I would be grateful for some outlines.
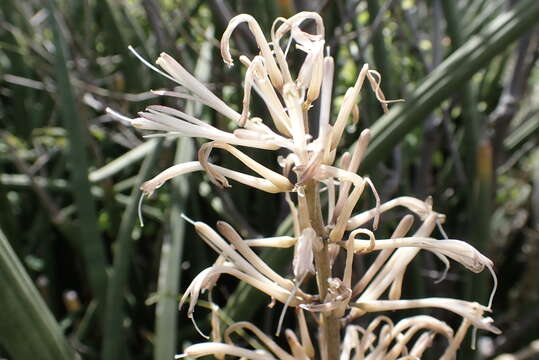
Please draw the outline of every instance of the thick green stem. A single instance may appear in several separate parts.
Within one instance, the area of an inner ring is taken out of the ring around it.
[[[328,249],[328,238],[325,229],[322,216],[319,193],[319,185],[312,181],[305,185],[305,197],[308,213],[310,226],[315,230],[319,238],[321,238],[323,245],[320,250],[314,249],[315,266],[317,283],[321,302],[323,302],[328,292],[328,280],[331,276],[331,271],[329,254]],[[331,312],[322,313],[320,320],[322,343],[326,344],[324,359],[338,359],[340,352],[340,326],[339,319]]]

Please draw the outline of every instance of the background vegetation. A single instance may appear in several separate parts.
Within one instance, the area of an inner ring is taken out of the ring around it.
[[[463,349],[462,359],[493,358],[503,353],[514,353],[517,359],[533,358],[533,341],[539,337],[539,162],[538,1],[470,0],[397,0],[273,1],[221,0],[4,0],[0,1],[0,351],[0,356],[9,359],[170,359],[191,341],[201,341],[184,314],[177,311],[177,296],[200,270],[210,265],[215,256],[180,218],[182,212],[213,225],[218,218],[230,222],[248,237],[284,233],[290,230],[283,198],[255,192],[235,183],[227,192],[213,187],[201,173],[175,180],[143,203],[144,227],[138,225],[136,214],[140,183],[175,162],[193,158],[199,140],[144,141],[138,132],[104,114],[107,105],[130,117],[150,104],[168,102],[223,128],[231,126],[213,112],[190,104],[176,103],[153,95],[149,90],[174,86],[145,67],[126,48],[131,44],[146,58],[155,59],[161,51],[168,51],[233,106],[241,106],[241,65],[226,69],[219,55],[218,40],[229,18],[244,11],[255,16],[267,32],[275,16],[289,16],[298,10],[319,10],[326,22],[326,38],[336,59],[335,106],[339,105],[346,88],[352,85],[364,61],[382,73],[382,85],[388,98],[406,98],[406,103],[394,106],[384,117],[374,98],[365,91],[359,124],[350,124],[347,135],[350,143],[364,126],[373,129],[374,137],[362,172],[369,174],[385,199],[399,195],[432,196],[436,210],[448,215],[445,229],[450,237],[468,241],[495,261],[500,285],[494,304],[494,318],[505,333],[496,338],[480,333],[478,353]],[[444,283],[433,284],[443,266],[424,253],[407,275],[404,297],[447,296],[485,301],[491,285],[488,276],[470,276],[454,265]],[[224,321],[251,319],[272,334],[280,309],[267,309],[268,299],[226,278],[213,297],[223,307]],[[245,28],[234,36],[237,53],[254,55],[257,49]],[[287,253],[266,251],[263,256],[285,273],[291,269]],[[263,151],[251,154],[270,166],[277,166]],[[199,308],[197,316],[200,326],[207,329],[206,310]],[[255,100],[251,113],[265,117],[264,108]],[[214,162],[229,164],[235,160],[215,154]],[[435,313],[450,323],[456,320],[444,313]]]

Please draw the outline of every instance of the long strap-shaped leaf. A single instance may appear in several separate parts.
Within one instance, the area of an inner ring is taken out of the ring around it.
[[[421,123],[425,115],[431,111],[453,93],[459,91],[462,84],[485,65],[491,59],[502,52],[515,40],[534,25],[539,17],[539,0],[522,0],[511,10],[502,14],[489,23],[482,32],[472,37],[433,71],[413,93],[405,104],[395,106],[371,127],[372,134],[371,141],[364,162],[364,167],[369,168],[378,161],[382,160],[393,147],[397,143],[412,129]]]
[[[74,360],[74,355],[59,327],[10,245],[4,234],[0,229],[0,288],[3,292],[0,296],[0,346],[7,350],[9,359],[18,360],[32,359],[55,360]]]
[[[49,19],[54,37],[57,85],[57,89],[63,89],[59,93],[59,110],[69,137],[69,150],[66,154],[70,170],[70,179],[77,210],[78,220],[77,227],[74,229],[88,276],[89,283],[94,297],[99,300],[100,304],[104,302],[107,283],[105,252],[97,224],[97,219],[94,201],[91,192],[91,187],[88,177],[88,160],[86,152],[86,139],[76,105],[77,101],[72,87],[67,66],[68,53],[66,44],[57,22],[54,0],[49,0],[47,4],[49,9]]]
[[[139,172],[135,186],[133,188],[129,197],[129,201],[123,214],[117,238],[115,244],[114,259],[112,273],[110,278],[105,307],[104,336],[102,352],[102,359],[107,360],[111,360],[128,357],[128,350],[126,344],[123,323],[125,311],[124,310],[124,296],[127,289],[127,284],[129,277],[129,271],[132,258],[133,245],[132,232],[136,222],[139,196],[143,196],[138,187],[149,175],[161,149],[163,141],[159,141],[152,152],[147,155]]]

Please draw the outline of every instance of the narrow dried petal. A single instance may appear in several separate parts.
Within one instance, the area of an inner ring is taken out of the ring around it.
[[[313,77],[316,77],[315,82],[318,86],[318,91],[321,84],[322,76],[323,55],[324,45],[324,41],[318,41],[314,43],[307,49],[303,48],[307,55],[298,74],[296,81],[296,86],[299,88],[305,88],[309,87]]]
[[[276,92],[269,79],[267,70],[263,61],[263,58],[259,56],[255,57],[255,60],[251,61],[245,56],[241,56],[240,61],[249,68],[247,70],[252,69],[252,73],[246,73],[245,83],[245,87],[247,87],[250,81],[249,77],[252,77],[251,81],[254,81],[254,88],[262,99],[266,105],[277,130],[284,136],[291,137],[291,126],[289,117],[284,108],[279,97]],[[254,62],[257,58],[262,59],[256,62]],[[245,88],[244,93],[247,93],[247,88]]]
[[[340,141],[347,121],[354,105],[358,100],[359,94],[366,76],[368,72],[368,64],[364,64],[359,74],[354,87],[349,89],[345,94],[344,99],[339,112],[332,131],[332,135],[331,148],[336,148]]]
[[[488,308],[477,303],[448,298],[423,298],[425,299],[407,300],[381,300],[361,301],[353,305],[363,310],[369,312],[390,311],[429,307],[441,308],[455,313],[469,320],[472,324],[478,328],[486,330],[498,335],[501,331],[492,325],[490,318],[483,318],[483,313],[490,310]]]
[[[210,342],[205,342],[192,345],[186,348],[183,354],[175,356],[175,359],[181,359],[187,357],[195,358],[217,354],[223,354],[255,360],[275,360],[275,358],[265,351],[258,351],[248,350],[237,346],[226,344]]]
[[[211,145],[214,147],[223,149],[227,151],[251,169],[261,176],[268,180],[277,187],[283,192],[292,190],[294,186],[287,178],[275,172],[259,163],[232,146],[225,143],[216,142]]]
[[[323,155],[324,157],[323,151],[316,150],[311,156],[307,164],[303,167],[296,167],[295,170],[300,173],[299,175],[299,179],[296,184],[298,186],[302,186],[309,181],[313,179],[319,170],[320,166],[323,162]],[[302,168],[301,172],[298,170]]]
[[[371,333],[370,334],[374,333],[374,330],[384,323],[388,325],[390,330],[394,329],[394,324],[392,320],[388,317],[383,315],[380,315],[373,319],[369,324],[366,330],[367,334]]]
[[[293,289],[293,283],[289,280],[285,279],[279,275],[272,269],[252,250],[250,248],[232,226],[225,222],[219,221],[217,224],[217,228],[221,234],[227,238],[237,250],[252,266],[269,279],[275,282],[281,286],[289,290]]]
[[[220,320],[219,313],[220,309],[218,308],[220,307],[213,303],[211,305],[211,329],[212,327],[211,336],[211,340],[216,343],[220,343],[222,341],[221,337]],[[224,360],[225,358],[224,354],[220,353],[216,353],[214,356],[219,360]]]
[[[381,200],[379,195],[372,181],[369,177],[364,177],[365,181],[371,190],[372,193],[375,199],[375,214],[373,223],[372,228],[373,226],[373,230],[377,230],[381,214],[380,208],[381,204]]]
[[[347,248],[347,255],[344,275],[343,276],[343,284],[349,288],[351,287],[352,267],[353,252],[355,241],[356,236],[360,234],[364,234],[368,236],[370,240],[371,246],[364,251],[369,253],[374,248],[376,240],[373,232],[367,229],[356,229],[350,233],[347,243],[346,250]]]
[[[160,90],[151,90],[152,93],[161,96],[168,96],[177,98],[182,99],[194,101],[194,102],[198,102],[211,107],[208,102],[207,102],[195,95],[191,95],[186,93],[174,91]]]
[[[286,32],[292,31],[292,38],[299,44],[304,46],[314,41],[317,41],[323,39],[325,30],[324,31],[323,19],[317,12],[308,12],[304,11],[296,14],[283,22],[275,32],[275,38],[280,39]],[[305,20],[314,20],[316,23],[316,34],[310,34],[301,30],[299,27]]]
[[[314,273],[314,269],[313,260],[314,262],[313,248],[316,237],[316,233],[313,229],[309,227],[304,229],[296,244],[293,260],[293,268],[294,276],[296,280],[302,279],[309,273]]]
[[[296,360],[309,360],[309,358],[305,350],[301,344],[292,330],[288,329],[285,331],[285,335],[288,342],[293,355]]]
[[[266,137],[262,139],[247,139],[238,137],[233,134],[220,130],[212,126],[186,114],[184,118],[189,120],[184,120],[169,114],[161,111],[156,111],[154,106],[147,112],[139,112],[140,118],[131,120],[132,126],[143,129],[148,130],[167,131],[163,134],[154,134],[154,136],[166,136],[170,137],[175,136],[200,137],[224,142],[236,145],[245,146],[263,149],[274,150],[283,147],[292,148],[290,142],[278,137]]]
[[[249,322],[244,321],[240,322],[237,322],[230,326],[225,330],[224,336],[225,340],[228,344],[232,345],[232,341],[230,336],[232,332],[236,332],[239,330],[247,329],[255,334],[256,337],[270,350],[280,359],[285,360],[294,360],[294,357],[288,353],[278,345],[268,336],[256,326]]]
[[[423,315],[419,315],[406,318],[400,321],[395,325],[391,334],[393,338],[397,338],[400,333],[406,329],[414,326],[418,326],[423,329],[428,329],[436,332],[442,335],[448,339],[449,342],[452,338],[454,333],[452,328],[448,326],[445,322],[439,320],[431,316]]]
[[[312,103],[319,97],[322,83],[324,66],[323,65],[323,50],[324,42],[322,41],[313,51],[314,57],[312,66],[312,70],[309,83],[306,100],[304,105],[305,109],[309,109]]]
[[[279,147],[286,149],[290,151],[295,151],[295,148],[293,144],[290,140],[278,135],[263,125],[256,126],[256,129],[250,126],[252,124],[252,120],[249,120],[246,125],[246,128],[236,129],[233,132],[236,141],[248,141],[253,142],[259,144],[265,143],[266,144],[274,144]],[[233,142],[228,142],[232,145],[237,145]]]
[[[371,134],[369,129],[364,129],[361,133],[358,140],[357,139],[356,145],[353,152],[351,161],[348,167],[348,171],[355,173],[357,173],[362,160],[366,152],[367,147],[369,143]]]
[[[289,306],[295,307],[307,300],[298,296],[290,298],[290,292],[287,290],[267,280],[261,280],[230,266],[214,266],[206,269],[197,275],[182,297],[180,304],[180,309],[187,298],[190,297],[191,304],[188,312],[188,316],[191,317],[196,303],[200,294],[206,287],[208,282],[213,276],[223,274],[229,274],[267,294],[269,296],[283,303],[289,302]]]
[[[184,293],[180,301],[179,306],[179,310],[181,310],[184,304],[188,297],[190,297],[190,303],[188,311],[188,317],[191,318],[197,301],[200,293],[204,290],[204,282],[208,277],[212,275],[212,269],[211,267],[204,270],[197,275],[193,280]]]
[[[353,173],[357,173],[359,167],[367,148],[370,138],[370,130],[366,129],[361,132],[359,139],[356,142],[350,161],[345,169]],[[338,216],[341,210],[348,198],[351,183],[347,182],[342,184],[339,190],[339,196],[336,207],[336,211],[335,215]]]
[[[398,341],[384,357],[384,360],[395,360],[400,355],[407,352],[407,348],[406,346],[410,341],[416,334],[418,331],[423,330],[423,326],[417,325],[408,329],[405,333],[400,335],[396,340]]]
[[[269,280],[261,273],[248,261],[232,246],[225,241],[218,233],[205,223],[198,221],[194,223],[197,234],[209,245],[213,248],[217,249],[219,254],[226,256],[236,267],[247,274],[260,280],[269,282]]]
[[[397,102],[403,102],[406,100],[402,99],[390,100],[386,100],[386,99],[382,91],[380,86],[381,80],[381,75],[377,71],[373,70],[369,70],[367,76],[378,101],[382,104],[382,107],[385,113],[389,110],[387,104]],[[375,75],[378,79],[373,79]]]
[[[306,353],[309,358],[314,358],[315,354],[315,350],[311,338],[307,324],[304,312],[301,308],[296,308],[296,316],[298,321],[301,341],[302,346]]]
[[[326,56],[323,61],[323,73],[321,93],[320,107],[319,124],[319,138],[322,139],[322,143],[326,143],[325,139],[329,134],[329,122],[331,114],[331,98],[333,85],[334,69],[334,59],[330,56]]]
[[[365,334],[365,330],[359,326],[355,325],[350,325],[346,327],[345,335],[342,343],[342,347],[340,355],[339,360],[350,360],[352,351],[355,347],[356,354],[356,358],[364,358],[364,349],[360,349],[360,343],[359,339],[358,332],[362,332],[363,336]]]
[[[361,295],[357,301],[372,300],[378,299],[397,278],[403,273],[404,273],[408,265],[421,249],[415,248],[401,248],[394,252],[389,260],[375,278]],[[436,225],[436,213],[433,213],[427,217],[424,222],[414,235],[415,236],[427,236],[431,234]],[[349,315],[349,319],[353,319],[363,314],[362,310],[358,308],[353,308]]]
[[[468,318],[463,318],[463,319],[455,336],[449,344],[445,351],[440,360],[451,360],[456,359],[456,352],[460,347],[469,328],[472,324]]]
[[[237,26],[243,22],[247,22],[250,29],[255,38],[257,44],[266,62],[270,78],[274,87],[280,89],[283,85],[283,78],[272,54],[268,43],[257,21],[252,16],[245,14],[240,14],[231,19],[221,39],[221,54],[225,63],[232,67],[233,61],[230,52],[229,45],[231,34]]]
[[[162,53],[156,62],[159,65],[177,81],[181,85],[182,85],[200,98],[212,108],[233,121],[238,122],[241,116],[241,115],[231,108],[214,94],[204,85],[180,65],[176,60],[166,53]]]
[[[231,265],[230,261],[227,261],[227,257],[221,253],[215,261],[214,260],[213,266],[229,266]],[[208,289],[213,289],[216,285],[221,275],[217,274],[207,279],[205,287]],[[217,253],[219,252],[217,248],[212,247],[213,250]],[[185,214],[181,214],[183,215],[181,216],[185,218]]]
[[[302,162],[305,162],[306,158],[305,152],[307,144],[305,126],[303,115],[303,110],[299,98],[298,90],[295,85],[289,83],[284,85],[283,92],[283,98],[289,114],[294,145],[297,147],[298,152],[297,154]]]
[[[168,125],[149,120],[143,117],[139,117],[134,119],[130,119],[130,125],[136,128],[144,130],[170,131],[170,126]]]
[[[248,119],[249,115],[249,110],[251,91],[252,86],[254,82],[254,72],[257,67],[263,67],[263,57],[257,55],[250,63],[246,72],[244,82],[244,87],[243,108],[240,119],[237,124],[241,127],[243,127]]]
[[[376,250],[407,247],[425,249],[430,251],[439,256],[445,264],[444,255],[460,263],[469,270],[477,273],[482,272],[486,266],[492,275],[494,284],[489,300],[488,306],[490,309],[497,286],[497,277],[493,270],[493,262],[468,243],[458,240],[451,239],[439,240],[433,238],[421,237],[412,237],[408,238],[394,238],[389,240],[381,239],[376,241],[374,248]],[[372,243],[362,240],[355,240],[355,251],[363,251],[372,247]],[[394,285],[402,284],[402,278]],[[399,291],[395,287],[393,291]]]
[[[285,22],[286,24],[287,19],[280,17],[273,22],[271,30],[271,39],[275,57],[279,67],[282,73],[283,79],[283,83],[291,83],[292,79],[288,65],[284,54],[280,46],[280,39],[282,35],[278,38],[276,34],[276,27],[279,22]]]
[[[262,247],[285,248],[289,248],[295,245],[297,241],[297,238],[289,236],[281,236],[277,237],[270,237],[258,239],[245,239],[244,241],[248,246],[253,247]]]
[[[215,165],[211,165],[219,170],[226,177],[260,190],[271,193],[276,193],[283,192],[283,189],[277,186],[270,181],[266,179],[260,178],[245,174],[225,168]]]
[[[389,291],[388,298],[391,300],[396,300],[400,299],[402,292],[402,286],[404,278],[404,273],[397,276],[392,283]]]
[[[203,126],[171,116],[167,114],[154,111],[148,111],[146,112],[139,112],[138,115],[147,121],[156,124],[157,128],[153,129],[146,124],[143,126],[134,120],[131,124],[135,127],[147,130],[163,130],[163,126],[167,127],[164,130],[171,132],[180,132],[186,135],[183,136],[195,137],[218,136],[223,132],[211,126]]]
[[[211,166],[209,162],[209,156],[212,148],[213,142],[209,142],[211,143],[206,143],[201,146],[198,151],[198,160],[206,172],[210,181],[217,186],[221,188],[228,188],[231,186],[225,176],[220,173],[216,168]]]
[[[383,359],[388,347],[392,341],[391,334],[394,328],[394,325],[391,319],[386,316],[377,316],[368,326],[360,342],[360,350],[364,353],[368,349],[370,349],[370,353],[367,359]],[[375,335],[375,330],[381,326],[378,336]],[[378,339],[377,347],[373,347],[374,342]]]
[[[378,250],[393,248],[411,247],[424,249],[438,252],[449,257],[465,266],[468,269],[476,273],[483,271],[485,267],[493,267],[493,262],[482,254],[472,246],[465,242],[458,240],[451,239],[445,240],[440,240],[432,238],[422,237],[404,237],[406,238],[384,239],[376,240],[374,246],[370,241],[362,240],[354,240],[354,247],[355,251],[364,251],[369,249]]]
[[[155,177],[150,180],[143,183],[140,188],[143,192],[149,196],[157,189],[163,185],[166,181],[172,178],[195,171],[200,171],[204,169],[198,161],[192,161],[172,166],[159,174]]]
[[[209,129],[214,129],[214,127],[209,124],[181,111],[170,107],[159,105],[150,105],[145,109],[156,114],[163,113],[178,118],[185,120],[195,125],[199,125],[199,126],[208,128]]]
[[[335,205],[335,186],[333,178],[331,178],[327,180],[328,197],[328,207],[327,218],[327,222],[329,225],[332,221],[334,215]]]
[[[435,336],[435,333],[423,333],[416,341],[410,352],[408,356],[398,359],[401,360],[414,360],[421,359],[426,349],[430,347]]]
[[[366,272],[357,284],[353,287],[353,297],[357,296],[358,294],[362,292],[369,283],[374,276],[384,264],[391,255],[395,249],[385,249],[379,253],[377,257],[373,263],[369,267]],[[404,237],[413,225],[414,219],[412,215],[407,215],[402,218],[397,227],[394,231],[391,237],[392,239],[402,237]]]
[[[342,181],[348,181],[353,183],[355,187],[348,200],[339,214],[334,228],[330,234],[330,242],[336,242],[341,240],[346,228],[347,222],[364,189],[366,182],[365,180],[356,174],[344,170],[329,166],[321,165],[320,168],[319,176],[323,178],[331,176],[335,177]]]
[[[375,217],[378,212],[383,213],[399,206],[405,207],[419,216],[422,220],[432,213],[432,207],[424,201],[412,197],[402,196],[391,200],[380,205],[379,210],[375,208],[353,216],[348,221],[347,230],[352,230],[361,226]],[[437,214],[440,221],[444,219],[444,215]]]
[[[140,188],[145,194],[150,195],[167,181],[172,178],[191,172],[204,170],[204,168],[198,160],[175,165],[165,170],[153,178],[143,183]],[[231,170],[216,165],[210,164],[209,165],[212,169],[225,177],[269,193],[277,193],[282,192],[282,188],[278,187],[270,181],[266,179],[256,177]]]
[[[382,327],[382,328],[378,337],[378,342],[374,350],[369,356],[376,359],[385,359],[385,356],[388,350],[389,346],[391,342],[390,333],[392,329],[392,326],[386,325]]]

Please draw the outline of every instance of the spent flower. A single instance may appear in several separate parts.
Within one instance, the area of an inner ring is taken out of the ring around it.
[[[347,124],[358,119],[360,93],[368,84],[385,112],[389,104],[397,100],[387,100],[380,86],[381,75],[367,64],[363,65],[353,86],[348,88],[334,120],[332,116],[332,92],[334,77],[334,61],[324,39],[324,24],[319,14],[311,12],[302,12],[287,19],[279,17],[272,25],[269,42],[256,20],[248,14],[238,15],[231,20],[221,39],[221,54],[226,65],[233,66],[230,44],[231,34],[240,23],[247,23],[259,49],[259,54],[251,58],[241,54],[239,60],[246,68],[241,113],[234,110],[166,53],[160,55],[156,63],[162,70],[149,63],[132,50],[146,65],[181,86],[182,91],[155,91],[156,94],[200,103],[211,108],[233,123],[236,130],[224,131],[180,110],[160,105],[151,105],[129,122],[136,128],[155,132],[145,137],[194,137],[207,139],[198,152],[198,160],[174,165],[142,184],[141,189],[148,196],[171,178],[197,171],[204,171],[212,183],[220,187],[230,187],[230,180],[270,193],[283,193],[289,207],[294,226],[293,235],[246,240],[228,223],[218,222],[215,230],[203,222],[189,220],[198,234],[218,255],[216,262],[196,276],[182,296],[179,307],[189,300],[188,317],[193,318],[196,304],[202,293],[211,290],[223,274],[233,276],[267,294],[273,300],[284,304],[277,330],[278,334],[286,308],[293,307],[298,330],[286,329],[284,333],[289,349],[285,350],[251,322],[237,322],[221,332],[216,305],[212,311],[212,341],[188,346],[178,358],[214,355],[220,359],[227,355],[253,359],[350,359],[355,352],[355,359],[420,359],[437,335],[446,339],[448,345],[442,359],[453,359],[469,326],[496,333],[500,332],[484,314],[491,311],[493,291],[488,306],[450,298],[401,299],[403,282],[407,267],[421,249],[435,253],[447,266],[450,258],[476,273],[487,267],[495,278],[492,261],[464,241],[444,238],[440,240],[433,237],[434,230],[444,222],[445,216],[434,211],[431,199],[421,200],[410,197],[399,197],[382,203],[371,178],[357,174],[372,135],[368,129],[362,130],[350,152],[339,150]],[[387,312],[425,307],[442,308],[463,317],[462,325],[456,333],[443,321],[424,315],[405,318],[395,324],[385,315],[377,316],[364,327],[353,322],[368,313]],[[278,273],[266,264],[253,249],[258,247],[294,247],[292,280]],[[408,211],[388,239],[378,239],[376,233],[382,214],[401,206]],[[280,173],[261,164],[240,149],[245,147],[280,152],[277,163],[283,168]],[[211,164],[210,155],[214,149],[223,150],[236,158],[256,175]],[[262,344],[262,348],[252,349],[233,342],[231,335],[246,330]],[[353,274],[355,257],[374,251],[378,255],[363,274]],[[254,90],[267,107],[269,117],[263,119],[252,116],[249,110]],[[353,214],[366,187],[372,194],[376,204],[372,209]],[[296,50],[305,53],[295,79],[286,58]],[[344,271],[338,274],[333,266],[340,251],[346,252]],[[307,284],[315,277],[317,291],[310,295]],[[321,188],[327,189],[327,205],[320,198]],[[408,236],[415,220],[421,223],[415,232]],[[305,312],[311,312],[316,321],[306,321]],[[305,30],[305,23],[314,23],[313,32]],[[287,39],[284,50],[280,41]],[[110,115],[121,116],[110,109]]]

